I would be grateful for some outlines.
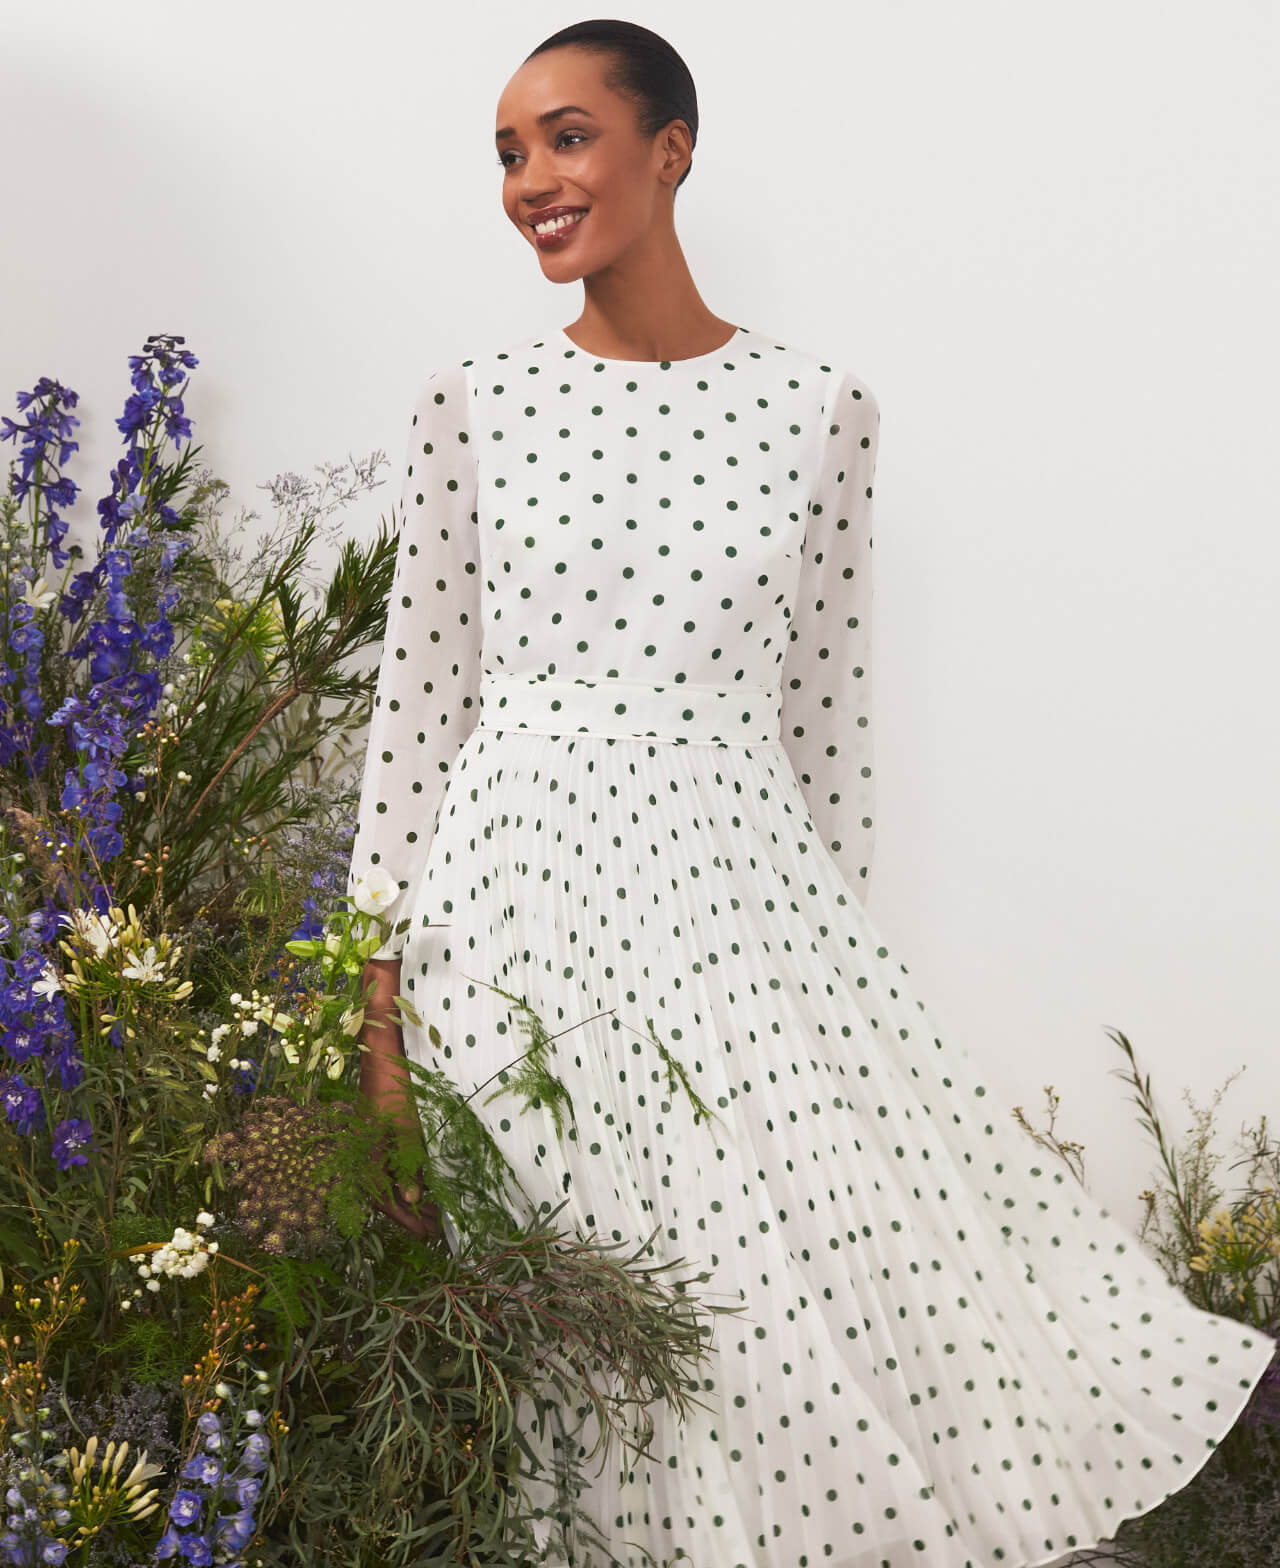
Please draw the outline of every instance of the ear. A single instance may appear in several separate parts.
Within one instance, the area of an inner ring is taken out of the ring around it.
[[[673,119],[657,133],[655,144],[659,157],[659,174],[663,181],[674,186],[691,162],[693,146],[692,138],[687,123],[680,119]]]

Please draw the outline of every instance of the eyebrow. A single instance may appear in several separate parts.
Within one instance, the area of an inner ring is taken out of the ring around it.
[[[574,114],[591,118],[595,118],[586,110],[578,106],[566,105],[555,109],[544,112],[537,116],[537,123],[539,127],[546,127],[554,121],[565,116]],[[495,141],[513,137],[516,133],[512,127],[505,127],[495,132]]]

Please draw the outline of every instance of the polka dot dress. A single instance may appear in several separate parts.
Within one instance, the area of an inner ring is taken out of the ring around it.
[[[976,1568],[1049,1563],[1103,1538],[1189,1481],[1236,1419],[1275,1349],[1270,1337],[1191,1307],[1135,1238],[1018,1128],[962,1045],[944,1041],[863,907],[875,830],[870,650],[872,492],[880,413],[867,385],[815,356],[740,327],[720,350],[671,363],[600,358],[556,330],[432,374],[413,413],[397,568],[366,763],[351,882],[380,866],[405,889],[391,913],[408,921],[378,955],[402,957],[402,982],[424,1022],[406,1029],[406,1050],[470,1090],[515,1172],[530,1210],[600,1239],[652,1244],[703,1296],[740,1310],[716,1319],[694,1406],[682,1422],[660,1405],[651,1451],[592,1460],[579,1502],[608,1546],[544,1520],[541,1562],[742,1568]],[[549,1065],[571,1093],[575,1116],[559,1137],[548,1112],[498,1090],[529,1041],[492,984],[525,999],[555,1038]],[[669,1081],[655,1034],[716,1117],[696,1121],[690,1097]]]

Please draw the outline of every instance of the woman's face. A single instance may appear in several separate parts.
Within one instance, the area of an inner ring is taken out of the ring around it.
[[[502,199],[507,215],[538,256],[545,275],[559,282],[573,281],[611,264],[651,230],[663,213],[670,222],[674,186],[688,161],[688,133],[683,121],[673,121],[650,142],[639,135],[634,104],[603,86],[604,58],[571,46],[547,51],[524,63],[507,84],[496,107],[496,149],[502,168]],[[530,221],[560,213],[574,220],[552,239],[540,239]]]

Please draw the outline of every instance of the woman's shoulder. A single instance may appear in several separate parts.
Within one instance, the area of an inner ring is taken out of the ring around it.
[[[788,375],[820,388],[826,403],[850,398],[870,409],[877,408],[876,398],[869,384],[852,366],[844,351],[824,352],[757,331],[752,334],[754,341],[752,352],[759,355],[764,362],[782,370]]]

